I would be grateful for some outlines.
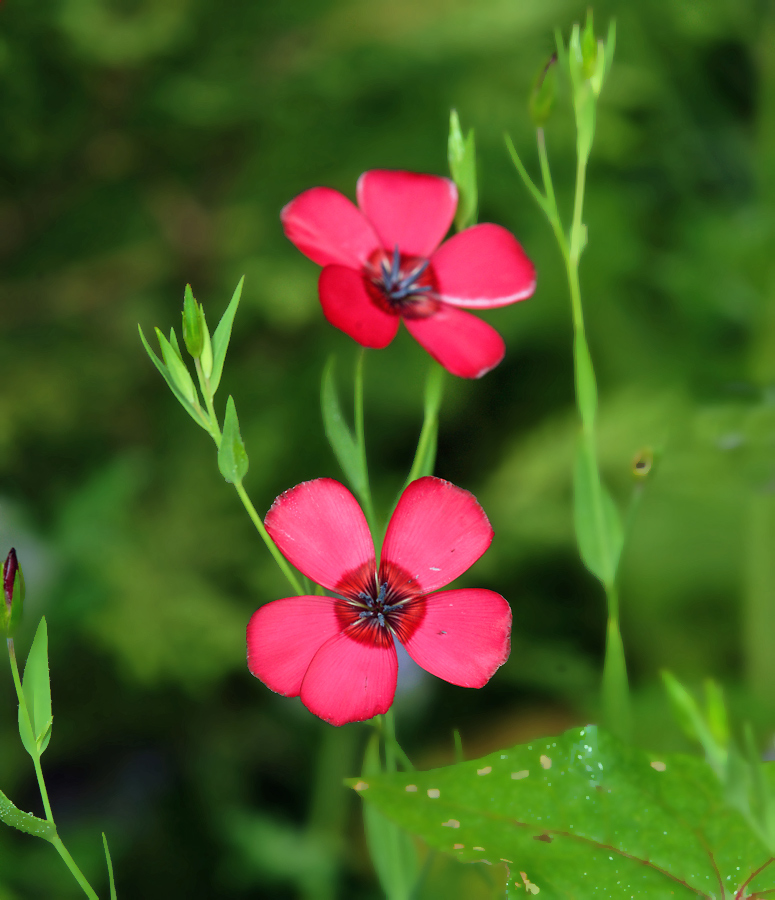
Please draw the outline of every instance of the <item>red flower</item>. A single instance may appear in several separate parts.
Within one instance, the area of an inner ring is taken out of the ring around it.
[[[252,617],[247,627],[248,669],[271,689],[286,696],[298,696],[310,711],[334,725],[368,719],[389,709],[395,693],[398,666],[394,638],[399,640],[417,663],[431,673],[456,685],[481,688],[509,656],[511,611],[503,596],[484,588],[436,592],[465,571],[487,550],[493,535],[488,519],[472,494],[433,476],[411,482],[401,497],[387,529],[379,571],[367,522],[355,498],[343,485],[327,477],[303,483],[279,496],[265,517],[266,528],[286,558],[311,579],[339,596],[293,596],[264,605]]]
[[[284,207],[280,216],[287,236],[310,259],[324,267],[319,280],[319,297],[327,320],[364,346],[383,349],[395,338],[401,318],[412,335],[437,361],[455,375],[472,378],[481,376],[501,362],[506,348],[500,335],[483,321],[459,308],[482,309],[506,305],[529,297],[535,289],[535,269],[514,237],[503,228],[493,224],[480,224],[461,231],[439,246],[454,219],[458,192],[453,182],[437,176],[399,171],[375,170],[364,173],[357,183],[358,208],[334,189],[319,187],[305,191]]]

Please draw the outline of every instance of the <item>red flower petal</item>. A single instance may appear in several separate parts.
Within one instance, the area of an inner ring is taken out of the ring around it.
[[[247,657],[249,670],[273,691],[288,696],[298,696],[303,678],[313,657],[324,642],[342,631],[343,626],[336,614],[336,605],[341,602],[332,598],[316,596],[301,596],[278,600],[261,607],[253,614],[247,627]]]
[[[426,318],[404,319],[404,323],[411,334],[438,362],[454,375],[467,378],[479,378],[495,367],[502,360],[505,353],[505,344],[496,330],[480,319],[455,307],[443,304],[438,312]]]
[[[286,205],[281,212],[280,216],[286,235],[301,252],[320,265],[339,264],[359,269],[380,243],[372,226],[354,204],[338,191],[324,187],[308,189]]]
[[[527,298],[534,292],[536,279],[534,266],[512,234],[500,226],[486,223],[467,228],[450,238],[431,257],[441,299],[448,303],[471,308],[485,308],[502,306]]]
[[[510,647],[511,609],[505,599],[495,592],[482,589],[461,589],[432,594],[421,601],[425,604],[425,615],[420,625],[406,641],[401,640],[407,651],[417,663],[432,674],[454,684],[466,687],[482,687],[508,658]]]
[[[457,205],[457,189],[452,181],[437,176],[401,171],[373,170],[362,174],[357,183],[357,198],[359,207],[375,228],[384,249],[391,253],[397,245],[402,253],[412,256],[427,257],[434,251],[446,234],[453,220]]]
[[[389,523],[383,547],[382,558],[386,573],[389,567],[396,567],[407,573],[411,583],[390,583],[399,591],[404,588],[413,593],[427,593],[448,584],[469,568],[488,548],[492,540],[493,530],[484,512],[472,494],[442,479],[427,476],[410,483],[401,496]]]
[[[399,325],[399,318],[378,308],[368,295],[361,274],[352,269],[337,265],[330,265],[322,270],[319,281],[319,294],[324,314],[331,324],[343,331],[363,346],[373,348],[382,348],[388,345],[396,335]]]
[[[333,725],[341,725],[351,722],[362,721],[384,713],[390,708],[395,692],[397,676],[397,658],[393,640],[380,629],[373,632],[376,643],[353,638],[348,631],[327,640],[314,656],[302,683],[300,699],[311,712]]]
[[[341,483],[329,478],[321,478],[300,484],[278,496],[266,516],[265,523],[268,532],[286,558],[297,568],[312,580],[330,590],[337,590],[338,585],[356,572],[375,572],[375,552],[367,522],[354,496]]]

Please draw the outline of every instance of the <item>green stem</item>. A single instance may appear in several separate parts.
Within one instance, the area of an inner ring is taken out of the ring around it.
[[[246,492],[241,482],[235,482],[234,487],[244,506],[261,537],[281,570],[297,595],[302,595],[304,591],[300,582],[268,533],[262,521]]]
[[[90,900],[99,900],[98,896],[88,883],[70,854],[58,836],[51,842],[79,885]]]
[[[195,359],[195,367],[198,377],[202,394],[205,402],[209,418],[209,430],[217,447],[220,448],[221,438],[221,432],[220,427],[214,406],[214,401],[210,384],[209,378],[205,376],[201,364],[200,359]]]
[[[441,400],[444,368],[433,362],[428,372],[425,389],[424,410],[424,418],[416,452],[410,472],[406,482],[407,485],[421,476],[432,474],[435,463],[435,449],[438,433],[438,416]]]
[[[365,483],[363,488],[362,497],[364,511],[372,533],[376,534],[376,523],[368,473],[368,469],[365,440],[363,387],[363,369],[366,349],[362,349],[357,356],[354,379],[354,416],[356,440],[361,461],[362,469],[365,475]]]
[[[543,131],[540,127],[537,131],[537,145],[545,196],[540,193],[528,176],[512,145],[507,141],[514,164],[526,185],[544,211],[553,230],[566,267],[574,333],[574,363],[577,407],[581,421],[585,464],[588,468],[588,482],[592,485],[593,525],[604,559],[613,560],[606,520],[602,483],[597,455],[596,416],[597,401],[594,372],[586,338],[579,273],[579,263],[587,241],[586,229],[583,223],[583,211],[588,153],[577,145],[576,183],[570,231],[567,237],[564,233],[553,186]],[[602,690],[605,721],[620,735],[626,736],[629,730],[629,692],[625,659],[619,626],[619,604],[613,569],[602,579],[607,601],[608,621]]]
[[[86,895],[93,900],[98,900],[98,896],[85,878],[58,835],[49,841],[54,846],[75,879]],[[21,713],[30,723],[30,733],[33,731],[18,669],[13,638],[7,638],[7,644],[12,675]],[[55,825],[54,819],[42,770],[39,755],[30,754],[32,759],[47,820],[53,825]]]
[[[396,750],[397,740],[396,742],[394,716],[392,707],[383,715],[384,741],[385,749],[386,771],[392,773],[397,772]]]

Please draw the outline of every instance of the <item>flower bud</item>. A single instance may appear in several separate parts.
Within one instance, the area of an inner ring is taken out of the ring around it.
[[[188,351],[195,360],[201,356],[204,342],[203,335],[202,320],[199,307],[195,299],[190,285],[186,285],[184,300],[184,307],[182,315],[182,330],[184,342]]]
[[[25,592],[25,585],[22,570],[18,562],[16,551],[12,547],[3,565],[3,595],[4,603],[0,609],[0,628],[8,637],[12,634],[22,615]]]

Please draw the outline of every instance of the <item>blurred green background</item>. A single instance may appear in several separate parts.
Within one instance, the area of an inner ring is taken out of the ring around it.
[[[288,590],[233,493],[218,474],[213,445],[180,409],[141,349],[136,328],[179,326],[184,284],[190,282],[214,325],[242,273],[247,279],[220,394],[234,394],[252,464],[245,485],[262,513],[279,492],[305,479],[339,473],[319,425],[318,394],[322,365],[334,352],[345,397],[356,346],[322,318],[316,294],[317,268],[284,240],[277,215],[285,202],[312,185],[330,185],[352,196],[359,173],[380,167],[445,173],[449,108],[477,132],[481,218],[513,229],[538,267],[538,288],[533,299],[486,315],[508,341],[506,361],[480,382],[446,381],[436,473],[475,492],[495,525],[496,541],[463,582],[503,592],[514,608],[513,656],[483,691],[466,691],[428,677],[408,682],[397,703],[399,738],[420,766],[452,760],[452,728],[460,728],[467,757],[595,717],[604,628],[604,597],[578,561],[572,530],[570,472],[575,435],[568,298],[561,263],[548,226],[513,172],[502,142],[507,129],[531,171],[538,171],[525,98],[553,47],[552,30],[584,17],[585,5],[567,0],[100,0],[4,0],[0,9],[0,553],[15,545],[28,581],[27,621],[16,642],[23,657],[41,613],[49,619],[55,723],[44,762],[60,833],[102,896],[106,887],[99,832],[108,832],[121,898],[378,898],[355,802],[339,785],[358,770],[368,725],[329,729],[295,702],[272,695],[245,670],[244,626],[254,609]],[[631,459],[645,445],[659,452],[622,565],[622,627],[633,679],[639,741],[658,747],[682,747],[658,684],[662,666],[696,685],[708,674],[723,681],[737,715],[752,718],[766,742],[775,717],[775,21],[768,0],[605,0],[594,7],[599,29],[618,19],[617,58],[602,99],[588,185],[589,246],[581,267],[588,326],[601,392],[600,452],[607,478],[623,508],[632,494]],[[418,434],[427,357],[404,331],[390,349],[367,355],[367,435],[377,496],[386,509],[406,474]],[[51,847],[6,828],[0,832],[0,900],[78,897],[78,890]],[[20,807],[41,814],[32,768],[18,741],[14,690],[6,669],[0,714],[0,786]],[[432,859],[422,898],[492,896],[498,873]],[[556,185],[567,209],[575,169],[568,95],[561,96],[546,132]]]

